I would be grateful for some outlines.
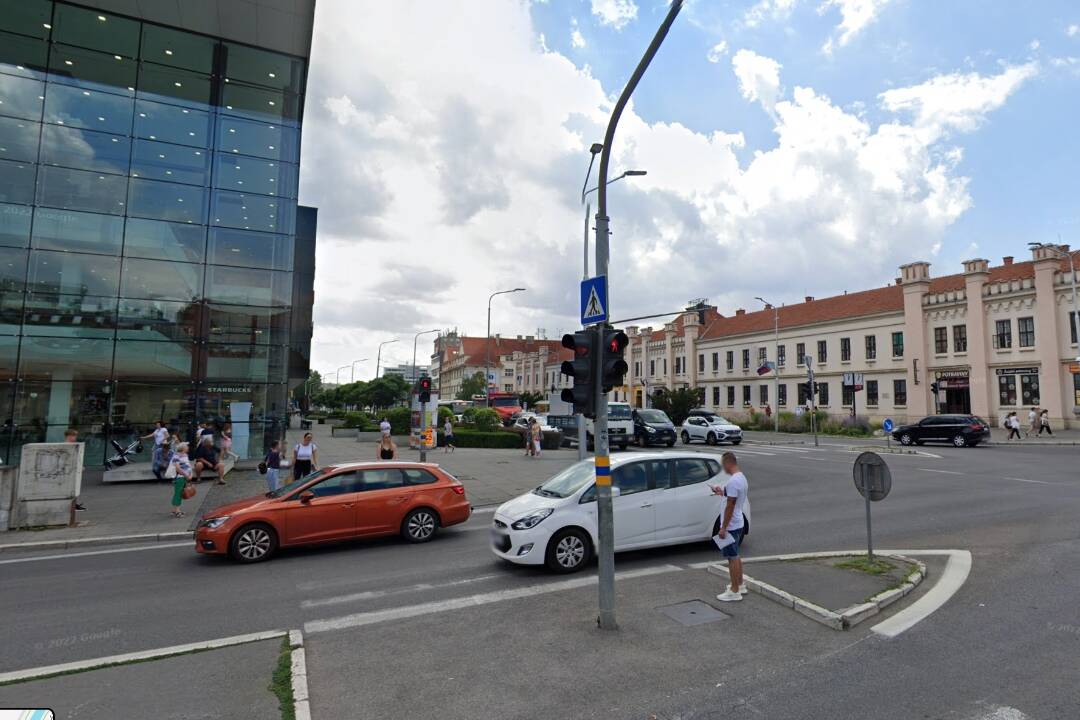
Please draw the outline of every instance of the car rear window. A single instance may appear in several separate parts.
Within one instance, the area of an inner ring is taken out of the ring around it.
[[[707,461],[696,459],[676,459],[675,480],[677,486],[684,486],[691,485],[703,482],[712,476]]]
[[[429,484],[437,482],[438,478],[429,471],[421,469],[403,469],[402,472],[405,478],[405,485],[418,485]]]

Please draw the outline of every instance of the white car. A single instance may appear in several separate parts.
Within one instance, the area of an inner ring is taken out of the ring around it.
[[[717,459],[700,453],[682,451],[637,453],[611,458],[615,545],[615,552],[703,541],[716,535],[726,499],[713,493],[712,487],[723,485],[727,479]],[[495,511],[492,530],[492,550],[498,557],[517,564],[546,565],[553,571],[568,573],[581,569],[592,559],[598,541],[594,460],[583,460],[562,471],[532,491],[503,504]],[[749,534],[750,503],[746,502],[743,522]]]
[[[699,439],[709,445],[714,445],[721,442],[730,442],[734,445],[740,444],[742,440],[742,429],[721,416],[710,414],[708,415],[692,415],[686,419],[680,429],[680,436],[684,445]]]
[[[523,431],[527,426],[529,418],[533,418],[540,423],[542,432],[549,432],[557,429],[548,425],[546,416],[528,412],[522,412],[515,417],[511,426]]]

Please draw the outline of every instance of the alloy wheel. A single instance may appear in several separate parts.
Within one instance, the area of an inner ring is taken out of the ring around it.
[[[237,542],[237,553],[245,560],[254,561],[262,558],[268,553],[271,546],[271,538],[269,533],[265,529],[258,527],[248,529],[242,533]]]
[[[416,540],[424,540],[430,537],[434,531],[436,526],[436,522],[434,517],[429,511],[420,511],[415,513],[409,518],[406,528],[409,535]]]
[[[585,552],[585,546],[582,540],[576,535],[567,535],[558,542],[555,549],[555,557],[560,566],[567,569],[571,569],[577,567],[584,560]]]

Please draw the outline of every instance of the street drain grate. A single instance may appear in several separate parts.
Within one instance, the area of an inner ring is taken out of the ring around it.
[[[657,608],[661,613],[685,626],[694,626],[728,619],[730,616],[699,600],[694,600]]]

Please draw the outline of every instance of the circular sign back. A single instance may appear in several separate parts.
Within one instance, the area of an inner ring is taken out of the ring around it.
[[[856,489],[866,498],[868,493],[870,501],[879,501],[887,497],[891,489],[891,472],[883,459],[874,452],[863,452],[857,458],[853,467],[853,477]]]

